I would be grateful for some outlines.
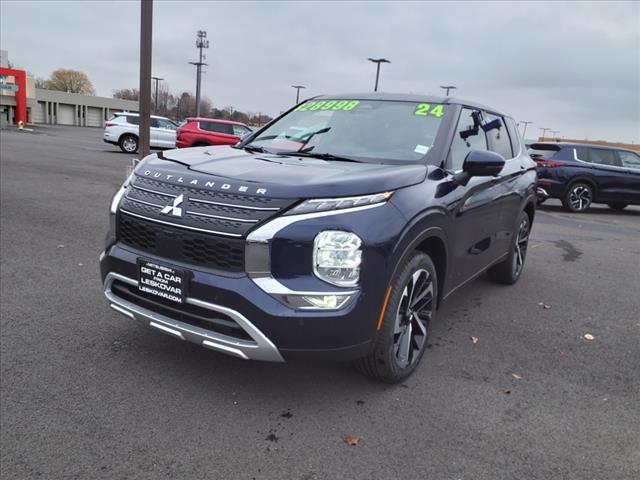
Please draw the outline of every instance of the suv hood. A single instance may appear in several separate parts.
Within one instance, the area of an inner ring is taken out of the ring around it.
[[[136,174],[172,183],[180,183],[192,187],[204,187],[216,191],[284,198],[336,197],[368,194],[392,190],[422,182],[426,175],[427,165],[388,165],[339,161],[330,161],[305,157],[252,153],[226,146],[218,146],[166,151],[150,157],[136,170]]]

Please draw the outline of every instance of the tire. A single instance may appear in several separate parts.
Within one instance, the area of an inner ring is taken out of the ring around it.
[[[416,368],[425,352],[435,314],[437,299],[437,276],[433,262],[428,255],[416,251],[408,257],[392,281],[391,290],[380,328],[377,334],[374,346],[369,355],[354,362],[356,367],[361,373],[386,383],[398,383],[410,376]]]
[[[528,214],[523,211],[520,215],[517,228],[513,236],[513,241],[507,258],[503,261],[491,267],[488,271],[488,275],[491,281],[502,284],[511,285],[516,283],[520,277],[524,268],[526,257],[529,236],[531,229],[531,221]]]
[[[622,203],[608,203],[607,205],[611,208],[615,210],[622,210],[628,206],[628,204]]]
[[[136,153],[138,149],[138,138],[134,135],[130,134],[126,134],[121,136],[118,143],[121,150],[126,153]]]
[[[590,206],[593,200],[593,188],[590,184],[582,182],[576,182],[570,186],[562,201],[563,206],[569,211],[577,213],[586,211]]]

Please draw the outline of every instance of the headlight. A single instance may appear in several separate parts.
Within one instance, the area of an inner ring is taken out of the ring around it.
[[[318,278],[337,286],[355,286],[359,281],[361,258],[362,260],[361,240],[356,234],[349,232],[328,230],[318,234],[314,240],[313,261],[313,271]]]
[[[294,215],[308,213],[342,209],[372,205],[385,202],[392,196],[393,192],[384,192],[382,193],[353,197],[347,197],[328,199],[308,199],[285,214],[287,215]]]

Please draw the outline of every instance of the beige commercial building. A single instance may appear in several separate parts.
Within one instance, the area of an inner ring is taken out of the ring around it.
[[[34,79],[27,77],[26,81],[27,101],[27,123],[103,127],[105,122],[114,112],[123,111],[138,112],[139,107],[138,102],[134,101],[72,93],[35,88]],[[15,92],[3,88],[0,92],[0,116],[2,116],[3,124],[12,124],[15,116]],[[11,84],[11,77],[3,78],[3,83]]]

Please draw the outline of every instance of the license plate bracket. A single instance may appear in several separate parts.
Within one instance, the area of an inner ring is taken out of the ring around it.
[[[186,273],[183,269],[176,268],[172,266],[155,261],[140,258],[137,260],[138,272],[138,290],[142,292],[153,296],[157,298],[166,300],[180,304],[184,303],[186,295],[186,282],[187,278]]]

